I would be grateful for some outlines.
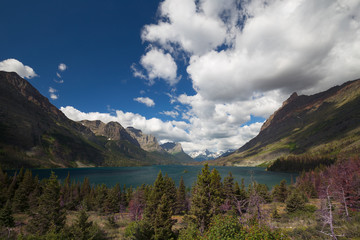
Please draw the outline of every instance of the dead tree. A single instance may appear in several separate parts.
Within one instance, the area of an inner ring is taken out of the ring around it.
[[[322,207],[321,213],[321,217],[323,220],[323,226],[320,232],[326,235],[331,237],[332,239],[337,240],[337,237],[342,236],[344,235],[336,235],[334,229],[335,229],[334,224],[333,209],[332,211],[333,206],[331,201],[331,197],[329,191],[331,184],[328,184],[328,185],[326,188],[324,199],[325,201]],[[325,226],[329,225],[327,226],[329,226],[330,233],[324,231]]]

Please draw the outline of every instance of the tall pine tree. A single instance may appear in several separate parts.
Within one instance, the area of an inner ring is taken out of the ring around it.
[[[211,206],[212,206],[210,198],[210,194],[211,190],[210,187],[211,179],[208,164],[205,164],[201,172],[197,177],[197,181],[193,189],[191,207],[191,214],[195,216],[196,223],[199,227],[201,233],[203,234],[207,228],[210,222],[212,214],[211,213]]]
[[[155,231],[154,239],[157,240],[165,240],[172,239],[173,235],[172,228],[174,222],[171,218],[173,212],[172,211],[172,207],[170,202],[170,198],[168,197],[166,193],[165,192],[162,196],[156,211],[153,227],[154,227],[154,233]]]
[[[53,171],[50,177],[47,181],[44,187],[42,195],[38,198],[38,205],[36,209],[31,213],[32,218],[28,226],[29,227],[29,231],[40,235],[44,234],[50,230],[54,232],[58,232],[64,227],[65,221],[65,214],[64,210],[60,207],[60,186],[56,176]]]
[[[7,228],[8,232],[8,238],[9,240],[11,228],[13,228],[15,225],[14,219],[12,215],[11,205],[9,200],[8,199],[5,205],[0,211],[0,226]]]
[[[29,196],[32,191],[33,191],[34,187],[34,179],[33,179],[31,170],[26,170],[23,179],[19,185],[18,189],[15,192],[14,198],[13,201],[13,210],[19,212],[23,212],[28,209],[29,209]]]
[[[151,191],[148,201],[147,199],[147,203],[144,214],[144,219],[150,223],[152,222],[155,217],[156,211],[162,196],[165,192],[164,193],[165,186],[164,179],[160,170],[151,190]]]
[[[177,191],[176,205],[175,212],[177,214],[181,214],[186,213],[187,209],[186,193],[186,189],[182,175],[181,177]]]

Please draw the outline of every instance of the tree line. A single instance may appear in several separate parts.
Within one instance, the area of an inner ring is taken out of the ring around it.
[[[333,220],[329,216],[333,208],[329,207],[335,197],[341,205],[344,213],[360,208],[360,160],[355,160],[329,167],[322,171],[317,170],[302,174],[297,180],[296,184],[289,185],[283,180],[270,191],[266,185],[253,181],[246,187],[243,180],[239,183],[235,180],[230,172],[223,180],[215,168],[211,170],[207,164],[203,167],[191,189],[187,189],[182,178],[177,186],[167,174],[163,175],[161,171],[152,185],[143,185],[135,189],[117,184],[110,188],[105,185],[91,185],[88,178],[84,179],[82,183],[71,181],[69,174],[61,184],[54,173],[47,179],[39,180],[37,176],[32,176],[32,171],[22,169],[10,177],[0,169],[0,217],[1,235],[13,239],[106,239],[106,235],[103,229],[89,220],[89,210],[107,217],[109,224],[116,222],[116,216],[126,216],[131,219],[131,223],[126,227],[124,235],[125,239],[236,239],[289,239],[282,230],[274,228],[272,224],[280,216],[276,207],[269,209],[265,207],[266,203],[277,202],[285,204],[285,210],[289,214],[306,209],[309,198],[316,197],[323,199],[324,205],[321,216],[326,227],[323,233],[336,235],[336,228]],[[30,217],[20,233],[15,234],[10,231],[16,226],[13,213],[25,213]],[[77,216],[71,225],[66,224],[67,211],[77,211]],[[174,227],[177,220],[174,216],[181,216],[182,220],[181,224]]]
[[[281,157],[275,160],[271,165],[267,167],[267,170],[271,171],[286,172],[296,172],[309,171],[322,166],[329,166],[335,163],[337,159],[331,156],[317,155],[303,154],[301,155],[290,155],[285,157]]]

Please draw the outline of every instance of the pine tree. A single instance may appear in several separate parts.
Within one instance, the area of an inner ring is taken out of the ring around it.
[[[115,213],[119,212],[120,204],[120,199],[121,189],[119,184],[116,184],[113,188],[108,191],[108,194],[106,198],[104,203],[105,207],[105,211],[108,213]]]
[[[171,219],[172,213],[172,211],[169,196],[168,198],[167,194],[163,194],[160,201],[156,211],[154,225],[154,233],[155,231],[154,239],[157,240],[167,240],[172,238],[174,234],[173,234],[172,230],[171,230],[174,223],[175,222]]]
[[[61,206],[63,206],[67,209],[70,209],[71,199],[70,200],[71,196],[70,177],[70,174],[68,171],[68,174],[64,181],[64,182],[61,188],[60,194],[61,202]]]
[[[304,209],[305,205],[305,199],[298,190],[294,189],[291,193],[287,198],[285,202],[286,202],[286,210],[291,213],[296,211]]]
[[[13,178],[12,176],[11,182],[7,189],[6,195],[6,199],[12,199],[14,195],[17,188],[18,181],[18,177],[16,172],[15,171]]]
[[[268,187],[264,184],[256,184],[256,188],[255,189],[258,194],[263,198],[265,202],[270,203],[272,200],[272,198],[269,192],[269,191]]]
[[[6,203],[7,199],[7,190],[9,182],[8,175],[2,171],[1,166],[0,168],[0,206],[2,206]]]
[[[181,214],[185,212],[186,212],[187,208],[186,195],[186,189],[182,175],[181,177],[178,189],[177,190],[176,210],[175,213],[177,214]]]
[[[193,189],[191,207],[191,214],[195,216],[196,223],[199,227],[201,233],[203,234],[209,225],[210,221],[212,215],[210,210],[211,210],[210,189],[210,185],[211,181],[209,168],[207,163],[202,169],[202,173],[198,175],[196,184]]]
[[[223,202],[223,192],[222,188],[221,177],[219,173],[216,169],[213,169],[210,174],[210,195],[211,207],[211,211],[213,215],[216,215],[220,213],[220,207]]]
[[[176,202],[176,197],[177,193],[175,184],[174,180],[172,180],[166,173],[163,179],[164,188],[161,194],[166,193],[169,199],[169,203],[173,211],[174,211]]]
[[[84,240],[93,239],[91,235],[91,229],[93,225],[93,223],[88,221],[88,217],[89,217],[85,210],[82,209],[79,213],[76,220],[75,219],[75,223],[72,227],[71,230],[71,234],[73,238],[73,239]]]
[[[88,195],[90,194],[91,188],[90,183],[88,177],[85,177],[83,183],[82,183],[80,191],[80,195],[81,199],[83,199]]]
[[[145,220],[150,222],[151,223],[155,217],[156,210],[159,204],[161,198],[164,193],[165,185],[164,179],[160,170],[151,190],[151,191],[148,201],[147,199],[147,204],[145,209],[144,216]]]
[[[34,187],[34,181],[32,176],[32,172],[30,170],[26,170],[23,179],[19,185],[18,189],[15,192],[14,198],[13,201],[13,209],[14,211],[23,212],[28,209],[29,209],[29,196],[32,191],[33,191]]]
[[[288,190],[286,185],[286,181],[284,180],[283,179],[280,183],[280,185],[275,185],[273,191],[273,196],[274,200],[281,202],[285,202],[286,199],[288,194]]]
[[[224,178],[224,182],[223,187],[224,197],[229,200],[233,200],[235,192],[234,191],[234,179],[231,172],[229,172],[228,176]]]
[[[60,186],[56,176],[53,171],[50,177],[47,181],[44,187],[42,195],[38,198],[38,205],[36,209],[31,213],[32,218],[29,225],[29,231],[39,234],[43,234],[49,231],[50,229],[55,232],[59,232],[64,226],[65,222],[65,214],[64,210],[60,206]]]
[[[96,208],[100,213],[104,213],[106,212],[105,203],[108,193],[108,190],[105,184],[101,184],[103,185],[98,185],[95,190],[96,194],[96,201],[95,199],[96,205],[95,203]]]
[[[235,196],[238,201],[243,201],[247,199],[248,199],[248,195],[246,191],[244,180],[244,178],[241,179],[241,183],[240,187],[237,181],[235,184]]]
[[[40,196],[42,191],[38,177],[39,176],[35,176],[35,178],[33,180],[33,189],[31,193],[29,195],[29,209],[36,209],[38,205],[38,199]]]
[[[8,238],[10,235],[10,231],[15,225],[14,219],[12,215],[11,205],[9,200],[8,199],[5,205],[0,211],[0,226],[6,227],[8,230]]]

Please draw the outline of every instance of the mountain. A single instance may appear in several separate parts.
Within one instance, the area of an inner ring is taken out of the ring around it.
[[[141,149],[146,152],[146,158],[153,159],[154,163],[158,163],[159,161],[164,164],[174,163],[177,164],[194,161],[194,160],[185,153],[184,153],[180,143],[167,143],[160,146],[154,136],[142,133],[142,131],[138,129],[131,127],[123,128],[120,123],[116,122],[110,122],[106,124],[98,120],[96,121],[82,120],[84,121],[80,121],[81,124],[89,128],[96,136],[100,136],[104,137],[108,140],[116,143],[123,142],[127,142]]]
[[[221,151],[215,152],[211,152],[207,149],[204,151],[196,151],[189,154],[195,161],[201,161],[212,160],[221,157],[225,156],[235,151],[233,150]]]
[[[149,147],[156,139],[146,136],[140,142],[118,123],[112,122],[105,124],[99,121],[91,121],[75,122],[69,119],[43,96],[27,81],[14,73],[0,71],[0,165],[4,168],[35,167],[39,168],[54,167],[78,167],[101,166],[137,166],[159,164],[179,164],[182,160],[164,151],[156,142],[154,149],[158,149],[163,152],[149,152],[141,148],[142,144]]]
[[[190,162],[195,161],[189,155],[184,152],[182,147],[180,143],[168,142],[161,145],[160,145],[162,149],[163,149],[170,154],[171,154],[176,158],[184,162]]]
[[[360,80],[348,81],[340,86],[336,86],[326,91],[309,96],[305,95],[298,96],[297,93],[293,93],[283,104],[280,108],[269,117],[263,125],[258,135],[236,151],[228,156],[219,158],[209,164],[221,165],[254,166],[261,164],[268,165],[280,157],[294,156],[313,157],[327,157],[330,159],[342,159],[360,155]]]
[[[130,135],[133,139],[136,139],[141,148],[147,151],[154,152],[154,151],[158,152],[162,152],[164,151],[160,146],[158,142],[154,136],[152,135],[142,133],[142,131],[138,129],[136,129],[132,127],[127,127],[126,130]]]
[[[0,71],[0,163],[5,167],[17,167],[21,166],[30,167],[64,167],[68,166],[75,167],[82,164],[100,165],[104,160],[104,156],[101,147],[96,144],[97,139],[93,133],[87,128],[78,123],[70,120],[43,96],[28,82],[20,77],[15,73],[11,73]]]
[[[123,126],[117,122],[110,122],[106,124],[98,120],[94,121],[84,120],[79,122],[81,123],[81,124],[87,127],[96,135],[105,136],[109,140],[115,140],[120,141],[118,140],[128,141],[133,144],[139,147],[140,147],[140,145],[137,140],[133,138]]]

